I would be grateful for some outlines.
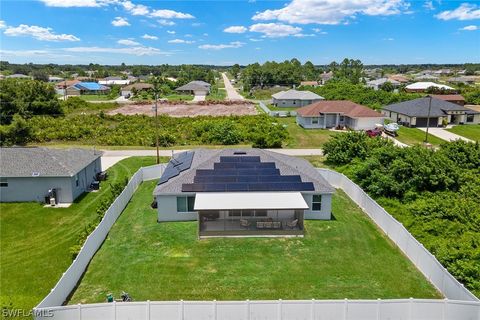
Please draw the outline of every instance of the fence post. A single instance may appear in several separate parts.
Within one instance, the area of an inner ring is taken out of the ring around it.
[[[114,315],[114,320],[118,319],[117,318],[117,309],[116,302],[114,299],[113,303]]]
[[[282,320],[282,299],[279,299],[277,303],[277,311],[278,315],[277,318],[278,320]]]
[[[442,305],[442,320],[445,320],[446,318],[446,311],[448,303],[448,298],[445,298]]]
[[[315,318],[315,299],[311,299],[311,305],[310,316],[311,320],[314,320]]]
[[[81,320],[82,320],[82,308],[80,303],[76,306],[78,306],[78,319]]]
[[[379,297],[377,300],[377,306],[376,319],[379,320],[380,320],[380,310],[381,300]]]
[[[346,297],[344,300],[344,320],[347,320],[348,312],[348,300]]]
[[[146,320],[150,320],[150,300],[147,300],[146,307]]]
[[[180,305],[179,320],[183,320],[184,318],[184,302],[182,298],[180,301],[179,307]]]
[[[214,299],[212,303],[213,309],[213,319],[216,320],[217,320],[217,303],[215,299]]]
[[[412,319],[413,305],[414,301],[412,297],[410,297],[409,300],[408,318],[408,320],[411,320]]]
[[[250,301],[248,298],[246,301],[246,308],[247,306],[246,310],[247,314],[246,319],[249,320],[250,320]]]

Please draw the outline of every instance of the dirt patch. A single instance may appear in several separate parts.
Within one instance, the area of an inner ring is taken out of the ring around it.
[[[158,114],[166,114],[173,117],[185,117],[208,116],[219,116],[242,115],[254,115],[258,114],[254,104],[246,102],[239,102],[233,103],[229,102],[219,103],[177,103],[158,103]],[[152,110],[153,104],[129,104],[108,112],[109,115],[121,114],[126,115],[145,114],[143,115],[154,116],[154,111]]]

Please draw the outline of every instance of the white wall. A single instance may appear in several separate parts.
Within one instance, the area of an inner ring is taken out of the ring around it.
[[[177,195],[160,195],[156,197],[157,201],[158,209],[157,208],[158,216],[157,221],[161,222],[162,221],[186,221],[197,220],[197,212],[177,212],[177,199]],[[186,196],[189,194],[179,194],[178,196]]]
[[[332,194],[322,194],[321,211],[311,211],[312,206],[313,194],[301,193],[304,199],[310,209],[304,211],[304,219],[321,220],[330,220],[332,212]]]
[[[361,117],[363,118],[356,118],[356,124],[354,128],[351,129],[358,130],[365,130],[372,129],[376,128],[376,124],[383,124],[383,118],[375,117],[371,118],[367,118]]]
[[[74,177],[38,177],[7,178],[8,183],[8,187],[0,187],[0,202],[28,202],[32,201],[44,203],[44,198],[48,193],[49,189],[55,188],[58,190],[57,194],[58,202],[63,203],[69,203],[73,202],[72,185],[74,185]]]

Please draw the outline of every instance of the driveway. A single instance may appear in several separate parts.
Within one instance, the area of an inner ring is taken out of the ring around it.
[[[195,95],[192,101],[194,102],[205,101],[206,99],[206,95]]]
[[[227,100],[245,100],[245,98],[238,93],[234,87],[233,87],[225,73],[222,73],[222,77],[224,82],[225,88],[227,95]]]
[[[464,137],[451,132],[446,130],[442,128],[429,128],[429,134],[430,134],[446,141],[454,141],[460,139],[469,142],[474,142],[474,141]],[[419,129],[425,132],[426,132],[426,128],[417,128]]]

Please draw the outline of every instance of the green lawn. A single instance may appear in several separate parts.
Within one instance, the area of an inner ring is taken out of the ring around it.
[[[275,107],[275,106],[271,104],[267,104],[267,107],[272,111],[296,111],[300,108],[296,107]]]
[[[156,223],[157,211],[149,207],[156,181],[143,183],[124,212],[111,230],[107,239],[90,264],[70,303],[88,303],[105,301],[107,292],[118,296],[122,290],[128,291],[135,300],[175,300],[179,299],[198,300],[288,299],[393,298],[440,298],[439,294],[420,273],[372,223],[360,209],[340,190],[334,197],[333,208],[335,219],[330,221],[306,221],[306,238],[241,238],[197,240],[197,222],[182,222]]]
[[[164,97],[168,99],[168,101],[192,101],[194,97],[193,95],[185,94],[171,94]]]
[[[29,310],[41,301],[53,287],[72,262],[72,258],[69,249],[75,243],[82,228],[96,218],[96,208],[103,195],[109,191],[111,183],[123,180],[127,176],[131,176],[142,166],[152,165],[155,161],[155,157],[134,157],[123,160],[109,169],[109,179],[101,184],[100,192],[84,194],[68,208],[45,208],[39,203],[0,203],[0,288],[1,286],[0,301],[2,307],[19,308]]]
[[[412,128],[401,126],[398,132],[398,136],[394,138],[408,145],[422,144],[424,142],[426,133],[418,128]],[[446,141],[434,136],[429,133],[428,140],[432,145],[437,146],[441,144],[446,142]]]
[[[451,132],[462,136],[475,141],[480,141],[480,125],[458,125],[446,130]]]
[[[290,134],[290,138],[284,143],[284,148],[321,148],[324,143],[329,140],[331,136],[342,133],[340,133],[322,129],[305,129],[296,124],[296,117],[289,117],[287,118],[275,118],[278,122],[284,125],[287,125],[287,130]]]
[[[80,95],[79,97],[84,100],[87,101],[104,101],[113,100],[117,98],[118,97],[113,97],[113,98],[108,95]]]
[[[226,96],[226,90],[223,88],[218,88],[217,85],[214,85],[213,87],[212,85],[211,92],[206,96],[206,100],[214,100],[216,101],[221,100],[225,100]]]

